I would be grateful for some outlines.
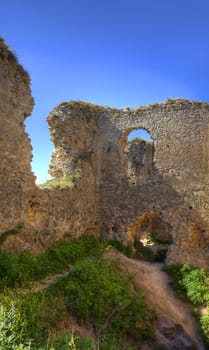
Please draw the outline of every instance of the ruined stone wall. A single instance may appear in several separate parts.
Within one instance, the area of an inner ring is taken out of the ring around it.
[[[169,100],[164,103],[141,107],[137,110],[108,108],[81,102],[62,103],[49,114],[48,121],[51,135],[55,148],[50,168],[50,172],[53,178],[60,179],[73,175],[76,179],[74,188],[43,190],[38,189],[35,184],[35,178],[31,172],[31,146],[24,127],[24,119],[32,112],[33,100],[31,96],[28,76],[1,39],[0,44],[0,203],[0,240],[1,248],[17,251],[28,249],[38,252],[43,250],[50,244],[66,235],[78,236],[87,233],[100,234],[107,238],[113,238],[127,242],[133,240],[136,235],[140,236],[149,232],[161,238],[172,238],[173,242],[167,257],[167,262],[186,262],[209,269],[209,192],[208,188],[209,176],[208,162],[209,158],[209,104],[185,100]],[[130,160],[137,156],[137,146],[139,150],[139,161],[143,146],[135,144],[131,152],[128,146],[127,136],[132,130],[142,128],[148,131],[152,137],[154,150],[147,149],[148,160],[145,173],[136,167],[136,181],[129,181]]]
[[[92,134],[83,130],[83,117],[76,121],[77,130],[81,130],[82,139],[91,146],[87,151],[94,155],[91,162],[96,163],[92,170],[94,177],[99,185],[99,198],[101,233],[105,238],[113,238],[125,241],[133,240],[135,235],[142,235],[149,231],[159,238],[170,239],[174,242],[170,249],[167,260],[169,262],[187,262],[208,268],[209,258],[209,248],[208,163],[208,136],[209,108],[207,104],[185,100],[169,100],[165,103],[140,108],[136,110],[125,109],[121,110],[81,104],[84,111],[88,114],[91,107],[97,122]],[[154,142],[153,145],[154,149],[148,151],[148,171],[138,176],[137,181],[130,181],[128,174],[130,159],[134,158],[137,147],[142,151],[141,146],[135,144],[131,153],[128,145],[127,136],[132,130],[142,128],[148,130]],[[59,173],[60,166],[69,170],[74,169],[74,159],[78,157],[78,148],[75,142],[77,137],[66,147],[59,146],[59,150],[55,150],[51,168],[53,174]],[[71,138],[75,130],[75,124],[72,123],[68,130],[61,136]],[[72,103],[70,108],[66,106],[68,113],[72,113],[72,108],[78,109],[79,103]],[[83,158],[83,168],[86,168],[86,160]],[[62,161],[56,161],[56,154]],[[63,115],[67,114],[66,109]]]
[[[109,154],[110,162],[106,160],[106,155],[103,156],[106,161],[104,173],[109,170],[109,179],[103,183],[100,193],[101,203],[101,220],[103,224],[104,234],[112,236],[118,239],[132,239],[136,232],[142,230],[144,215],[153,215],[153,210],[162,224],[162,228],[166,227],[167,235],[169,230],[174,242],[168,256],[168,262],[186,262],[203,266],[209,268],[209,234],[208,177],[208,139],[209,105],[183,100],[169,100],[165,103],[143,107],[136,110],[121,110],[118,116],[111,115],[108,125],[103,131],[108,135],[115,130],[114,144],[118,145],[113,154]],[[127,180],[127,161],[124,150],[126,146],[128,133],[137,128],[144,128],[149,132],[154,142],[153,176],[145,182],[131,185]],[[113,167],[112,159],[117,152],[118,158],[117,170]],[[117,171],[117,182],[114,176]],[[109,183],[111,183],[111,193],[109,189]],[[112,206],[108,206],[111,200]]]
[[[153,175],[153,161],[154,151],[153,142],[149,142],[144,140],[136,138],[128,142],[127,146],[125,149],[125,155],[128,161],[127,166],[127,175],[129,183],[133,185],[145,183],[151,179]]]
[[[34,103],[30,90],[30,80],[28,75],[18,63],[15,57],[1,39],[0,42],[0,209],[0,232],[4,231],[19,224],[22,218],[28,191],[34,188],[34,178],[31,172],[30,164],[32,156],[30,143],[24,127],[24,120],[32,111]]]
[[[87,233],[97,233],[99,225],[98,212],[98,190],[95,182],[91,165],[90,153],[79,155],[85,157],[87,166],[84,176],[80,176],[74,187],[61,190],[56,189],[50,190],[41,190],[35,186],[35,177],[31,171],[32,148],[28,136],[25,131],[24,119],[31,114],[34,104],[30,89],[30,78],[1,38],[0,43],[0,248],[18,252],[27,249],[37,252],[44,250],[47,246],[66,235],[75,237]],[[58,126],[56,130],[56,118],[54,115],[54,127],[59,137]],[[88,123],[86,119],[86,124],[82,127],[88,129]],[[64,126],[67,134],[67,122]],[[64,139],[61,145],[64,151]],[[54,138],[55,146],[58,146]]]

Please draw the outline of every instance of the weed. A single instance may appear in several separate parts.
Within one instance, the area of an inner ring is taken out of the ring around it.
[[[24,252],[19,255],[14,255],[7,252],[0,251],[0,290],[2,290],[6,287],[15,287],[23,285],[24,282],[28,281],[39,280],[47,276],[47,275],[60,272],[69,267],[70,264],[74,264],[75,262],[88,255],[101,255],[107,245],[103,240],[95,237],[86,235],[74,240],[66,241],[60,241],[47,249],[47,251],[42,254],[36,256],[27,251]]]
[[[79,174],[69,174],[63,178],[57,179],[49,180],[45,183],[44,184],[40,184],[37,186],[41,189],[47,189],[49,190],[57,188],[58,189],[64,189],[73,188],[75,185],[76,180],[79,176]]]
[[[166,267],[165,269],[172,277],[172,285],[180,297],[191,302],[194,305],[202,305],[207,306],[208,315],[202,316],[198,314],[198,310],[196,307],[194,314],[199,317],[202,332],[205,340],[209,345],[209,274],[202,269],[193,267],[187,264],[181,265],[171,265]]]
[[[147,305],[140,291],[133,295],[132,291],[132,287],[130,276],[125,276],[117,269],[117,263],[111,261],[107,261],[101,258],[89,258],[76,264],[71,274],[62,281],[62,288],[59,280],[58,286],[54,285],[49,288],[48,292],[54,295],[61,292],[67,300],[67,303],[79,321],[87,324],[92,321],[99,339],[110,332],[116,336],[118,342],[120,342],[124,336],[131,337],[139,341],[146,337],[153,337],[152,321],[154,317],[154,312]]]
[[[134,257],[134,249],[132,244],[130,242],[128,245],[124,245],[122,242],[115,240],[109,240],[108,242],[111,246],[115,248],[119,251],[123,253],[125,255],[131,258],[132,257]]]

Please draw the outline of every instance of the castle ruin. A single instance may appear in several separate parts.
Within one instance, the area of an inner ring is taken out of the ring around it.
[[[4,42],[0,40],[0,195],[0,239],[1,249],[17,252],[27,249],[37,253],[64,236],[78,237],[83,234],[93,234],[100,235],[108,239],[116,239],[126,243],[134,240],[135,236],[143,236],[147,231],[159,238],[172,240],[166,259],[167,263],[187,263],[209,269],[209,104],[181,99],[170,99],[163,103],[144,106],[134,110],[128,108],[120,109],[97,106],[80,101],[60,103],[47,117],[51,137],[55,147],[50,167],[50,173],[53,179],[65,178],[70,175],[75,177],[75,184],[73,188],[45,190],[39,189],[35,184],[35,178],[31,171],[32,148],[28,136],[25,131],[24,120],[31,114],[34,104],[30,89],[30,78],[15,58]],[[128,142],[128,136],[131,131],[142,128],[149,132],[153,140],[153,144],[147,144],[141,141]]]

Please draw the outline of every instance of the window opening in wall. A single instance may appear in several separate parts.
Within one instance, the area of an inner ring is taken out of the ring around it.
[[[128,179],[130,184],[135,185],[143,184],[151,180],[153,173],[153,164],[154,148],[154,144],[150,134],[147,130],[142,128],[140,129],[136,129],[131,131],[128,136],[127,140],[127,144],[125,148],[125,152],[127,157],[128,162],[127,173]]]

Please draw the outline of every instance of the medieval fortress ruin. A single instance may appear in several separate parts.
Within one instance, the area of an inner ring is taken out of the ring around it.
[[[164,103],[145,106],[132,110],[127,108],[119,109],[97,106],[82,102],[69,102],[58,105],[47,117],[52,141],[55,147],[50,167],[50,175],[55,179],[74,177],[74,188],[39,189],[35,184],[35,177],[31,171],[32,148],[28,136],[25,131],[24,120],[32,113],[34,102],[31,94],[29,77],[1,38],[0,43],[0,227],[0,239],[1,249],[17,252],[27,249],[37,253],[64,236],[78,237],[83,234],[94,234],[127,242],[148,232],[159,238],[172,240],[167,257],[167,263],[186,262],[209,269],[209,104],[181,99],[168,100]],[[147,130],[153,139],[153,143],[148,143],[137,140],[128,143],[127,136],[131,131],[140,128]]]

